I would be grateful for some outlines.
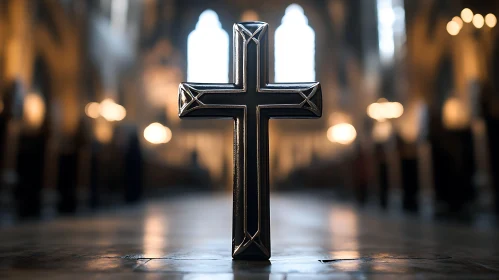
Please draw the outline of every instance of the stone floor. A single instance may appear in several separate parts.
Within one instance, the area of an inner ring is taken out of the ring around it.
[[[270,262],[233,262],[230,256],[231,234],[231,197],[223,195],[190,195],[155,201],[141,206],[110,211],[92,216],[60,218],[47,222],[32,222],[0,229],[0,279],[217,279],[452,279],[499,279],[499,230],[489,227],[468,226],[424,221],[416,217],[383,214],[377,210],[357,210],[348,204],[340,203],[326,197],[276,194],[271,199],[272,223],[272,257]]]

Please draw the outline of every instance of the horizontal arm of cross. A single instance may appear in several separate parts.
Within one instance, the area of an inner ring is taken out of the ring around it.
[[[222,110],[225,109],[244,109],[244,106],[227,102],[229,99],[232,100],[231,96],[245,92],[242,89],[231,83],[217,84],[189,83],[181,83],[179,86],[179,118],[190,117],[216,117],[214,118],[234,117],[234,113],[233,110]],[[224,96],[224,98],[220,98],[222,102],[208,103],[204,100],[206,95],[211,95]]]
[[[233,113],[234,109],[239,109],[253,105],[268,111],[269,116],[279,118],[316,118],[321,116],[322,112],[322,93],[319,83],[293,83],[269,84],[263,87],[258,87],[255,92],[246,92],[241,88],[234,84],[213,84],[191,83],[182,83],[179,87],[179,117],[234,117]],[[230,111],[222,112],[224,109],[230,109]]]

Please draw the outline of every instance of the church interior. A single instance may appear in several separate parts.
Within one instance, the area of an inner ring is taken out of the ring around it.
[[[484,0],[27,0],[0,0],[0,279],[396,279],[499,279],[499,34],[498,30],[499,2]],[[235,125],[233,119],[179,119],[179,83],[236,83],[238,73],[234,23],[255,21],[268,22],[268,54],[264,56],[270,83],[320,82],[322,93],[322,118],[313,119],[273,119],[268,124],[267,178],[270,183],[270,217],[272,249],[270,260],[233,260],[231,254],[233,211],[235,207]]]

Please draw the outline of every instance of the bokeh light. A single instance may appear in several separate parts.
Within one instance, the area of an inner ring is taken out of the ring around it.
[[[442,118],[444,126],[448,129],[461,129],[467,126],[469,122],[469,116],[468,111],[466,106],[459,98],[455,97],[451,97],[446,100],[443,107],[442,114],[443,114]]]
[[[367,113],[370,118],[380,121],[387,119],[395,119],[400,117],[403,115],[404,109],[402,104],[398,102],[389,102],[385,99],[379,99],[378,102],[370,104],[367,108]]]
[[[41,96],[37,93],[30,93],[25,96],[24,100],[23,111],[25,123],[31,128],[39,128],[42,124],[44,120],[45,116],[46,108],[45,102]]]
[[[373,119],[379,120],[383,120],[384,118],[383,113],[383,109],[381,104],[377,103],[371,103],[367,108],[367,115]]]
[[[398,102],[389,102],[384,104],[385,109],[384,107],[385,117],[387,119],[394,119],[398,118],[402,116],[404,112],[404,108],[402,104]]]
[[[473,19],[473,12],[468,8],[466,8],[462,10],[461,15],[462,20],[467,23],[471,23]]]
[[[495,15],[490,13],[486,15],[485,19],[485,23],[486,23],[488,27],[492,28],[496,26],[497,22],[497,19]]]
[[[162,144],[167,143],[171,140],[172,136],[172,134],[171,130],[167,127],[162,125],[162,124],[156,122],[147,126],[144,130],[144,138],[149,142],[153,144]]]
[[[476,14],[473,18],[473,24],[475,27],[479,29],[483,27],[485,22],[484,17],[480,14]]]
[[[464,24],[463,20],[458,16],[455,16],[452,20],[452,21],[457,23],[459,27],[459,29],[463,29],[462,28]]]
[[[329,141],[346,145],[350,144],[356,139],[357,133],[353,125],[346,123],[342,123],[330,127],[327,132],[327,137]]]
[[[96,102],[89,102],[85,107],[85,112],[88,117],[95,119],[99,117],[100,115],[100,104]]]
[[[447,24],[446,29],[447,31],[450,35],[455,36],[459,34],[460,30],[459,24],[454,21],[449,21]]]
[[[123,120],[126,116],[126,109],[122,106],[118,104],[115,103],[112,99],[108,98],[103,100],[100,104],[99,109],[100,107],[100,115],[109,121],[119,121]]]

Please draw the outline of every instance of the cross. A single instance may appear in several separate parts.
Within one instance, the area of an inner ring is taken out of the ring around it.
[[[183,83],[179,84],[179,118],[225,118],[234,120],[234,147],[232,257],[236,259],[251,260],[268,260],[270,256],[270,212],[269,189],[269,138],[268,127],[270,118],[320,118],[322,114],[322,95],[319,82],[269,84],[268,59],[268,24],[264,22],[242,22],[233,25],[233,60],[234,82],[225,84]]]

